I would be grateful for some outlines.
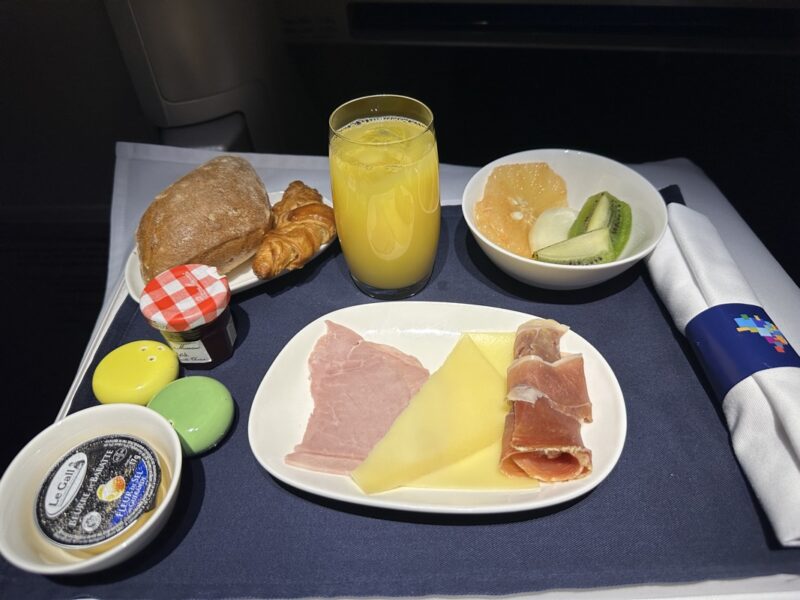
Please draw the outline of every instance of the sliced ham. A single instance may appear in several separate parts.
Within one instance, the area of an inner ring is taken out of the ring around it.
[[[286,464],[318,471],[341,474],[348,474],[364,460],[372,448],[387,432],[396,418],[430,375],[417,359],[390,346],[366,341],[360,335],[341,325],[328,321],[326,334],[318,340],[309,358],[310,384],[314,407],[308,421],[303,439],[285,459]]]
[[[518,329],[514,352],[521,351],[507,371],[507,398],[512,404],[512,409],[506,419],[500,463],[501,471],[509,476],[525,476],[548,482],[566,481],[586,476],[592,470],[591,451],[584,445],[581,434],[581,423],[592,421],[591,404],[587,389],[582,356],[578,354],[561,354],[560,339],[568,328],[550,320],[535,320],[524,324]]]

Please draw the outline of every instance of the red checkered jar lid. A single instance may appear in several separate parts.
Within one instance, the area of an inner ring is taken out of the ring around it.
[[[230,290],[227,278],[219,273],[215,267],[197,264],[178,266],[163,272],[150,281],[145,287],[140,299],[140,310],[155,328],[166,331],[179,332],[188,331],[213,321],[225,311],[230,301]]]

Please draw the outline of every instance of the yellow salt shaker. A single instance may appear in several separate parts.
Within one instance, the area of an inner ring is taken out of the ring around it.
[[[125,344],[115,349],[102,359],[95,370],[92,381],[92,389],[98,400],[103,404],[118,403],[128,403],[145,405],[162,389],[177,378],[179,370],[179,363],[177,355],[170,347],[163,343],[145,340],[141,340]]]

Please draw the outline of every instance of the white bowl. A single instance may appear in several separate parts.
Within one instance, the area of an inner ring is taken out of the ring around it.
[[[651,252],[663,236],[667,223],[666,205],[658,190],[643,177],[625,165],[605,157],[581,151],[560,149],[542,149],[521,152],[502,157],[485,166],[470,179],[463,193],[462,206],[464,217],[477,242],[493,263],[509,275],[522,282],[546,289],[567,290],[586,288],[606,281],[625,271]],[[476,227],[474,208],[482,196],[485,184],[492,170],[500,164],[546,162],[566,183],[568,205],[577,212],[588,197],[599,192],[606,191],[628,203],[632,210],[632,229],[630,238],[620,257],[609,263],[582,266],[553,264],[522,257],[502,248],[485,237]]]
[[[179,438],[169,422],[156,412],[143,406],[128,404],[112,404],[92,407],[73,414],[45,429],[26,445],[10,464],[0,481],[0,553],[13,565],[30,572],[49,575],[89,573],[110,567],[132,556],[153,539],[165,524],[174,506],[181,473],[182,455]],[[94,437],[111,434],[128,434],[145,441],[158,455],[161,467],[163,494],[149,519],[131,535],[116,545],[94,556],[87,551],[68,551],[48,542],[38,530],[35,514],[36,499],[41,485],[52,466],[69,450]]]

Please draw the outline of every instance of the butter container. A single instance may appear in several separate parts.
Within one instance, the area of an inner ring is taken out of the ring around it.
[[[183,459],[180,439],[168,421],[153,410],[137,404],[117,403],[96,405],[75,412],[47,427],[26,444],[8,466],[0,479],[0,553],[7,562],[26,571],[50,576],[87,574],[109,568],[131,558],[153,541],[168,521],[174,508],[180,483]],[[86,528],[78,536],[70,527],[56,522],[59,518],[66,519],[87,491],[80,521],[93,510],[102,517],[86,517]],[[110,514],[107,523],[117,515],[117,524],[103,525],[103,513]],[[112,500],[123,488],[121,479],[125,480],[123,495],[128,490],[128,497]],[[39,516],[41,506],[42,519],[52,535],[44,533]],[[86,464],[82,466],[80,453],[86,455]],[[41,498],[51,506],[40,505]],[[90,499],[96,506],[89,510]]]
[[[155,507],[156,495],[161,479],[161,468],[157,454],[149,445],[140,439],[129,435],[104,435],[92,439],[73,448],[52,467],[41,485],[36,502],[36,522],[41,532],[52,542],[64,548],[79,549],[93,548],[112,541],[134,526],[142,515]]]

